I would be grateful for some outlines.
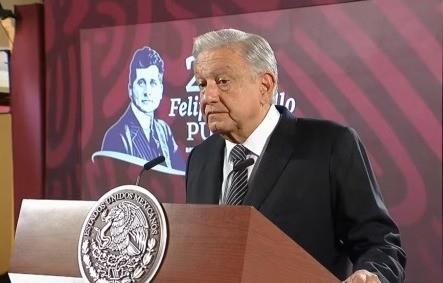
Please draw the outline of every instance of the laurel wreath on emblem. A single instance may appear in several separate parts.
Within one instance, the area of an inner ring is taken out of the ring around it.
[[[111,209],[109,213],[105,209],[101,215],[102,221],[107,224],[101,229],[94,227],[97,236],[91,240],[84,240],[81,247],[82,259],[89,274],[95,282],[100,283],[118,282],[127,283],[133,282],[143,276],[152,260],[157,242],[155,238],[151,238],[147,239],[146,229],[149,227],[145,216],[139,207],[130,202],[124,201]],[[94,261],[90,260],[92,255]],[[110,236],[105,233],[109,232]]]

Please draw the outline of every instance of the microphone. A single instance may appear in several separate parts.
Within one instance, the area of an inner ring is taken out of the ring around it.
[[[254,162],[255,162],[253,158],[248,158],[242,161],[241,161],[234,165],[232,171],[228,173],[224,187],[224,196],[222,202],[224,204],[226,204],[227,190],[227,186],[231,177],[233,173],[241,171],[254,164]]]
[[[144,171],[147,171],[159,164],[165,161],[165,157],[162,155],[161,155],[157,157],[146,163],[145,163],[138,176],[136,180],[135,185],[138,186],[140,179]]]

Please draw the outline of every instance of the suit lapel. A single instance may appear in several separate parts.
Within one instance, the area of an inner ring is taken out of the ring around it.
[[[286,165],[290,159],[294,149],[291,143],[295,134],[295,119],[287,110],[280,107],[276,108],[282,113],[279,121],[271,136],[267,146],[253,178],[249,183],[249,188],[243,204],[246,205],[251,205],[258,209],[274,187],[279,177],[282,173]]]
[[[131,108],[129,108],[128,115],[129,127],[131,135],[131,142],[133,149],[132,155],[148,160],[152,158],[149,153],[149,143],[138,120],[137,119]]]
[[[214,145],[208,147],[211,151],[205,153],[208,157],[206,158],[207,162],[201,163],[199,183],[199,188],[203,203],[209,203],[218,204],[221,192],[222,181],[223,177],[223,163],[225,143],[223,138],[216,136],[214,141]]]
[[[129,106],[127,110],[126,111],[125,118],[124,118],[129,128],[130,134],[130,140],[133,144],[139,135],[139,131],[143,130],[142,129],[137,119],[130,106]]]

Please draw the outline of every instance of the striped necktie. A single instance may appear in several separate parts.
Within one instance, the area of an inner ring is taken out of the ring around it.
[[[248,178],[248,173],[247,168],[233,173],[232,181],[226,198],[226,204],[231,205],[239,205],[242,203],[245,196],[247,192],[248,186],[247,180]],[[241,144],[237,144],[232,150],[230,154],[230,159],[235,165],[242,161],[246,160],[248,150]]]

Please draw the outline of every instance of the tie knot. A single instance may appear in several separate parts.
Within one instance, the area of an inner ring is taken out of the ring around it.
[[[230,159],[236,164],[241,161],[245,160],[248,152],[248,149],[242,145],[240,144],[236,144],[238,145],[235,145],[230,154]]]

